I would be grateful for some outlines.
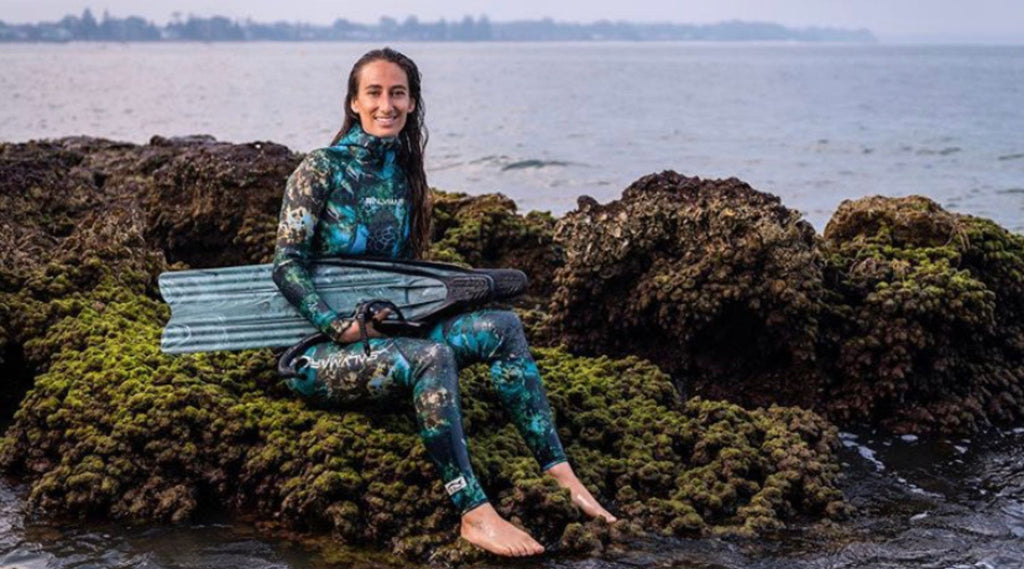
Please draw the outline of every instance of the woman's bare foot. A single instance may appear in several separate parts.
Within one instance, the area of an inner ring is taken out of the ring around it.
[[[544,552],[544,547],[525,532],[517,528],[500,516],[490,503],[486,503],[464,514],[461,519],[460,533],[462,538],[475,545],[485,550],[498,555],[514,557],[519,557],[539,554]]]
[[[572,501],[588,515],[592,517],[603,517],[609,524],[614,522],[618,519],[603,508],[576,476],[568,462],[562,462],[550,468],[545,472],[554,478],[560,486],[569,490],[571,494]]]

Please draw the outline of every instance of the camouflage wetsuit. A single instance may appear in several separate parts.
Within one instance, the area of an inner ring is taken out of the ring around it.
[[[288,381],[291,388],[321,405],[344,407],[356,402],[380,400],[402,391],[411,391],[422,438],[456,507],[463,513],[488,501],[471,468],[462,425],[458,386],[458,368],[474,362],[489,362],[496,391],[543,470],[566,460],[536,366],[530,354],[521,324],[513,312],[485,310],[454,316],[438,323],[424,338],[399,337],[370,339],[371,355],[365,355],[362,345],[328,342],[311,347],[306,354],[319,368],[299,368],[299,376]],[[396,163],[397,141],[368,135],[357,125],[335,146],[311,152],[287,180],[275,255],[274,279],[284,294],[316,327],[336,339],[351,321],[330,309],[316,291],[306,267],[309,259],[339,254],[408,258],[410,203],[404,174]]]

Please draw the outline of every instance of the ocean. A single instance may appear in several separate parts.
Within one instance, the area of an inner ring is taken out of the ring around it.
[[[558,215],[574,208],[578,195],[589,195],[603,202],[616,198],[636,177],[668,169],[703,178],[737,177],[802,212],[820,232],[841,200],[871,195],[927,195],[949,210],[988,217],[1017,233],[1024,227],[1024,47],[710,43],[417,43],[393,45],[420,64],[430,141],[427,151],[428,178],[435,188],[472,193],[501,192],[515,199],[522,210],[548,210]],[[328,144],[341,123],[344,80],[355,58],[377,45],[344,43],[0,44],[0,141],[86,135],[143,143],[153,136],[208,134],[230,142],[270,140],[303,152]]]

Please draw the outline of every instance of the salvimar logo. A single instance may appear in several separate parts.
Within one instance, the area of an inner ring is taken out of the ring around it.
[[[461,475],[460,477],[445,484],[445,488],[448,494],[453,495],[457,492],[465,488],[467,485],[465,478]]]
[[[363,199],[364,205],[375,206],[395,206],[404,204],[405,200],[400,198],[380,198],[371,196]]]

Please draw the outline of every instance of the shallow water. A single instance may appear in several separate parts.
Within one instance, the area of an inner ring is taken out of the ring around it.
[[[658,539],[634,542],[625,550],[599,559],[551,558],[541,561],[494,563],[492,567],[536,567],[575,569],[623,569],[637,567],[704,569],[853,569],[886,568],[1021,569],[1024,565],[1024,429],[1014,433],[992,433],[969,440],[929,440],[844,433],[845,492],[858,514],[823,534],[820,530],[795,529],[770,540]],[[338,558],[318,542],[300,543],[271,538],[243,522],[221,519],[188,525],[130,528],[112,524],[61,524],[24,518],[23,488],[7,480],[0,483],[0,567],[64,569],[83,567],[102,569],[127,568],[320,568],[351,566],[365,568],[395,566],[386,557],[363,552],[358,563],[331,561]]]
[[[821,231],[840,200],[876,194],[896,196],[921,193],[952,210],[986,216],[1013,230],[1024,231],[1024,67],[1024,47],[654,43],[418,44],[398,45],[422,67],[430,140],[427,157],[429,181],[439,188],[477,193],[502,191],[525,208],[565,213],[582,193],[606,202],[641,175],[668,169],[703,177],[739,177],[801,211]],[[81,134],[146,143],[151,136],[208,133],[227,141],[274,140],[302,152],[327,144],[340,124],[341,88],[349,65],[371,45],[342,43],[144,44],[71,44],[61,45],[0,44],[0,140],[13,141]]]

